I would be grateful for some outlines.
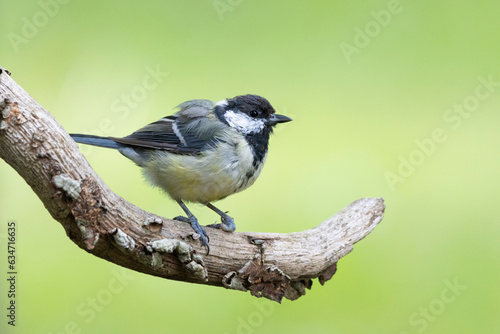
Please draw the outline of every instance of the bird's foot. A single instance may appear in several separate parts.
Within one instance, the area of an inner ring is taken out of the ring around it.
[[[185,217],[183,216],[178,216],[173,219],[180,221],[190,223],[193,229],[200,237],[201,244],[207,249],[207,253],[206,254],[208,255],[210,250],[208,242],[209,242],[209,237],[208,235],[198,222],[196,217],[194,216]]]
[[[211,203],[207,203],[206,206],[215,212],[221,217],[221,222],[223,223],[207,225],[209,227],[221,229],[226,232],[234,232],[236,228],[234,221],[234,219],[228,215],[227,216],[227,212],[224,212],[217,208],[213,205]]]
[[[175,220],[183,222],[189,223],[189,219],[187,217],[183,216],[177,216],[172,219]]]
[[[235,224],[234,219],[226,214],[227,215],[221,216],[221,222],[223,223],[218,223],[207,225],[207,227],[215,228],[220,229],[226,232],[234,232],[236,228]]]

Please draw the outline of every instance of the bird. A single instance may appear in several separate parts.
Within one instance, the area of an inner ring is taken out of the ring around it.
[[[205,99],[189,100],[177,106],[177,112],[145,126],[125,137],[106,137],[84,134],[69,134],[78,143],[114,149],[142,168],[143,175],[154,186],[160,188],[179,204],[186,216],[176,216],[175,220],[190,223],[209,255],[209,236],[184,202],[201,203],[221,216],[221,223],[207,225],[230,233],[236,230],[234,219],[225,212],[211,204],[250,187],[260,175],[268,153],[269,138],[277,124],[292,121],[289,117],[277,114],[268,100],[258,95],[245,94],[215,102]]]

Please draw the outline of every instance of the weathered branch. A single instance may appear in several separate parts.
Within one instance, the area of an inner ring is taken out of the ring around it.
[[[206,256],[189,224],[171,220],[145,211],[131,204],[111,191],[88,164],[75,143],[53,117],[13,80],[7,71],[0,68],[0,156],[20,174],[38,196],[54,219],[61,223],[70,239],[83,249],[97,256],[122,266],[144,273],[175,280],[219,286],[244,291],[249,290],[253,295],[279,301],[284,297],[294,300],[305,293],[305,289],[311,287],[312,279],[317,277],[322,285],[335,273],[337,261],[352,250],[353,244],[364,238],[382,220],[385,206],[382,198],[367,198],[356,201],[331,218],[315,228],[301,232],[285,234],[246,232],[227,233],[219,230],[207,229],[210,238],[211,254]]]

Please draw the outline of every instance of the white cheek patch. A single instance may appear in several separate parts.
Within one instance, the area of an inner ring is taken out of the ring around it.
[[[264,120],[260,119],[254,119],[245,114],[239,112],[235,112],[232,110],[227,110],[224,116],[229,125],[244,134],[251,134],[260,132],[265,126]]]

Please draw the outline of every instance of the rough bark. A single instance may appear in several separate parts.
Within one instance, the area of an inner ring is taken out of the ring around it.
[[[293,300],[305,294],[305,288],[311,288],[312,280],[317,277],[322,285],[335,273],[338,260],[353,250],[353,244],[364,238],[382,220],[385,207],[383,198],[366,198],[355,201],[344,209],[315,228],[301,232],[287,234],[247,232],[228,233],[218,230],[207,228],[210,239],[210,254],[206,255],[189,224],[168,219],[142,210],[113,193],[93,170],[78,149],[77,145],[55,119],[11,78],[7,71],[0,67],[0,157],[16,170],[38,196],[54,219],[63,226],[69,238],[81,248],[94,255],[125,267],[148,274],[181,281],[218,286],[245,291],[249,290],[254,296],[267,298],[280,302],[283,297]]]

